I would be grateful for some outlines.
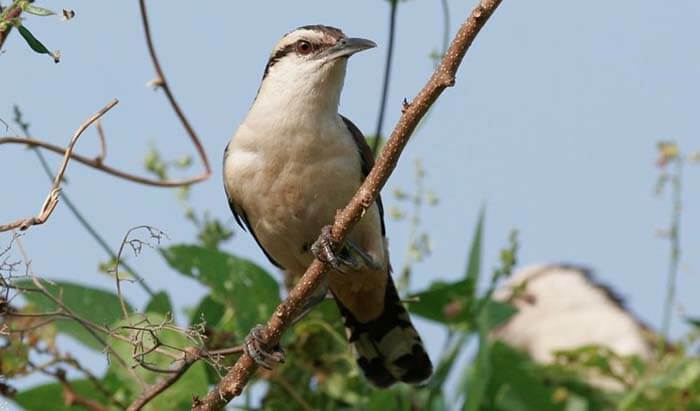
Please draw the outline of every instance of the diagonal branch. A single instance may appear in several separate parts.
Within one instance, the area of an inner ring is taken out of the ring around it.
[[[403,113],[376,164],[347,206],[336,215],[332,231],[335,240],[341,243],[366,210],[373,202],[395,167],[402,151],[420,120],[440,95],[446,88],[454,85],[456,72],[471,44],[488,19],[502,0],[481,0],[460,28],[440,64],[424,87],[411,104],[405,104]],[[272,346],[279,342],[281,335],[292,323],[303,304],[318,286],[328,268],[326,264],[315,259],[299,282],[290,292],[286,300],[280,304],[264,328],[263,335],[268,346]],[[232,399],[240,394],[257,367],[254,360],[244,353],[219,384],[202,399],[195,399],[192,409],[200,411],[220,409]]]
[[[78,139],[87,128],[117,104],[118,100],[114,99],[103,108],[84,122],[75,132],[68,146],[65,150],[63,161],[56,174],[52,186],[52,188],[40,210],[39,214],[35,217],[27,217],[8,224],[0,225],[0,232],[7,231],[18,228],[23,231],[34,225],[39,225],[44,223],[50,216],[58,203],[59,195],[61,190],[60,186],[68,163],[71,158],[72,152]]]

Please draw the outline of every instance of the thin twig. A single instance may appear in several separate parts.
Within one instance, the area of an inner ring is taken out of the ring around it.
[[[114,99],[95,114],[89,118],[77,129],[65,151],[62,163],[59,168],[55,176],[51,191],[49,193],[39,213],[36,217],[30,217],[18,220],[12,223],[0,225],[0,232],[7,231],[18,228],[23,231],[34,225],[39,225],[44,223],[50,216],[57,205],[61,182],[75,145],[82,134],[89,126],[117,104],[118,100]]]
[[[456,72],[473,40],[502,0],[482,0],[475,8],[460,28],[442,61],[424,87],[411,104],[407,104],[404,111],[374,167],[347,206],[337,214],[332,230],[333,239],[340,244],[363,214],[374,202],[376,197],[395,167],[402,151],[419,121],[446,88],[454,85]],[[304,303],[319,286],[328,267],[325,263],[315,259],[297,284],[290,292],[286,300],[279,305],[263,329],[262,334],[267,346],[273,346],[279,342],[282,334],[293,322]],[[244,353],[219,384],[202,399],[195,399],[192,409],[200,411],[220,409],[232,399],[240,394],[258,366],[251,357]]]
[[[115,252],[111,249],[107,242],[97,231],[72,201],[66,192],[63,189],[60,194],[60,199],[64,201],[65,205],[87,232],[95,241],[108,255],[111,259],[115,260],[117,256]],[[155,293],[146,282],[144,278],[125,262],[122,262],[122,266],[135,278],[144,291],[152,297]],[[35,153],[46,175],[52,182],[55,178],[43,153],[35,147],[31,148]],[[101,162],[106,156],[106,144],[100,121],[98,120],[95,124],[100,140],[101,152],[95,160]],[[16,105],[14,108],[15,114],[14,120],[22,130],[25,137],[29,138],[29,124],[22,119],[22,113]]]
[[[396,14],[399,0],[390,0],[389,31],[389,36],[386,56],[381,98],[377,122],[375,130],[372,152],[376,156],[380,147],[381,137],[385,113],[391,73],[391,64],[393,59],[393,55],[395,32]]]
[[[443,15],[443,41],[441,51],[442,55],[444,55],[449,47],[450,33],[450,16],[449,5],[447,0],[441,0],[441,3]]]
[[[177,180],[162,180],[139,176],[134,174],[128,173],[102,163],[94,158],[74,153],[71,156],[72,160],[100,171],[125,180],[140,184],[149,186],[169,188],[187,186],[206,180],[209,176],[202,175],[194,177]],[[61,154],[65,153],[66,149],[62,147],[36,139],[16,136],[8,136],[4,137],[0,137],[0,145],[5,144],[19,144],[31,147],[38,147],[54,153]]]
[[[169,102],[183,126],[186,130],[200,157],[205,167],[205,171],[200,177],[199,181],[207,179],[211,174],[211,170],[207,156],[201,143],[197,135],[177,103],[171,91],[159,61],[157,57],[151,35],[145,0],[140,0],[140,10],[142,19],[142,23],[149,53],[157,75],[158,84],[164,91]]]
[[[137,411],[142,409],[143,407],[169,387],[175,383],[190,367],[194,363],[201,358],[196,349],[190,349],[183,354],[183,358],[176,362],[176,366],[174,368],[174,372],[168,375],[161,380],[145,389],[127,409],[127,411]]]
[[[203,146],[199,138],[176,101],[168,83],[156,54],[152,38],[144,0],[140,0],[140,7],[143,27],[148,49],[157,77],[155,84],[165,92],[167,99],[195,147],[205,169],[203,173],[194,177],[177,180],[162,180],[143,177],[122,171],[116,168],[103,164],[103,158],[99,155],[95,158],[90,158],[77,154],[71,154],[71,158],[75,161],[106,173],[132,182],[155,187],[179,187],[188,186],[208,179],[211,175],[211,168]],[[14,136],[0,137],[0,144],[18,144],[45,149],[54,153],[63,154],[67,149],[39,140]]]
[[[683,159],[679,155],[674,161],[675,168],[675,173],[670,176],[672,195],[671,214],[669,234],[669,246],[670,244],[668,274],[666,295],[664,304],[661,331],[661,342],[659,352],[661,356],[664,353],[670,332],[673,308],[675,303],[676,287],[679,266],[681,254],[680,237],[682,206],[682,189]]]

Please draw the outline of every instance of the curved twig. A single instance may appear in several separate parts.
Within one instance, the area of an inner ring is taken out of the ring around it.
[[[411,104],[407,104],[404,111],[374,167],[347,206],[337,214],[332,230],[332,236],[340,244],[364,212],[371,205],[396,165],[402,151],[420,120],[440,95],[446,88],[454,85],[456,72],[473,40],[502,0],[481,0],[460,28],[441,62],[429,80]],[[286,300],[279,305],[265,326],[262,333],[268,347],[279,342],[281,335],[292,323],[304,303],[321,282],[328,268],[326,264],[315,259],[297,284],[290,292]],[[195,399],[192,409],[200,411],[220,409],[232,399],[240,394],[257,367],[253,359],[244,353],[219,384],[202,399]]]
[[[60,199],[88,233],[95,241],[108,255],[111,259],[116,259],[116,254],[111,248],[105,239],[87,219],[74,203],[65,191],[60,192]],[[155,293],[142,276],[132,267],[125,262],[120,264],[136,279],[138,283],[148,295],[152,297]],[[100,140],[101,152],[94,160],[101,162],[106,158],[106,143],[100,119],[94,124]],[[33,149],[46,175],[52,182],[55,177],[42,151],[35,147]],[[14,122],[19,125],[25,137],[29,137],[29,124],[23,121],[21,112],[18,106],[14,106],[15,116]]]
[[[60,187],[68,163],[72,156],[72,152],[78,139],[89,126],[117,104],[118,100],[114,99],[103,108],[86,120],[75,132],[68,146],[65,150],[63,160],[55,176],[52,187],[39,213],[36,217],[30,217],[18,220],[12,223],[0,225],[0,232],[7,231],[18,228],[23,231],[34,225],[39,225],[44,223],[50,216],[57,205],[61,188]]]
[[[103,164],[105,155],[104,133],[98,130],[98,134],[101,139],[101,154],[93,158],[72,153],[70,157],[75,161],[114,176],[137,183],[157,187],[177,187],[188,186],[208,179],[212,173],[208,158],[199,138],[176,101],[168,83],[156,54],[152,38],[145,4],[145,0],[140,0],[140,7],[143,27],[148,49],[157,77],[154,83],[164,91],[167,99],[195,147],[198,154],[201,159],[205,169],[203,173],[194,177],[178,180],[161,180],[143,177],[122,171],[116,168]],[[34,139],[14,136],[0,137],[0,144],[20,144],[32,147],[42,148],[55,153],[63,154],[67,149],[46,142]]]
[[[164,74],[159,61],[156,55],[155,48],[152,40],[145,2],[145,0],[139,0],[140,8],[144,32],[149,53],[157,75],[157,83],[159,87],[163,89],[170,104],[188,134],[198,153],[205,167],[205,172],[199,178],[194,180],[201,181],[207,179],[211,174],[211,170],[209,162],[203,147],[197,135],[174,98]]]

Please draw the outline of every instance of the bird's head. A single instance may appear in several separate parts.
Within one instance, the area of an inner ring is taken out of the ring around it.
[[[375,47],[375,43],[367,39],[346,37],[342,31],[336,28],[322,25],[302,26],[285,35],[274,48],[267,63],[258,97],[262,94],[266,95],[284,93],[302,99],[307,96],[314,98],[337,95],[338,99],[342,87],[348,58],[355,53]]]

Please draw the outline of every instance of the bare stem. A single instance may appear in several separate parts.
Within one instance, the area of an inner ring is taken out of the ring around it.
[[[60,188],[63,177],[74,148],[79,138],[88,127],[118,103],[118,100],[114,99],[104,107],[81,124],[74,134],[68,146],[65,150],[63,160],[54,178],[52,188],[40,210],[39,214],[35,217],[30,217],[18,220],[12,223],[0,225],[0,232],[16,229],[25,230],[34,225],[39,225],[44,223],[50,216],[57,205],[61,188]]]
[[[380,104],[376,128],[375,129],[374,140],[372,150],[373,154],[376,155],[380,146],[381,139],[381,135],[384,119],[391,74],[391,67],[393,58],[393,54],[395,35],[396,14],[398,6],[398,0],[390,0],[389,31],[389,36],[386,57],[385,66]]]
[[[676,286],[680,259],[681,255],[680,240],[680,234],[682,207],[682,183],[683,161],[680,156],[674,160],[675,169],[675,173],[671,175],[672,198],[671,211],[671,223],[669,235],[670,248],[668,274],[666,296],[663,311],[661,334],[662,338],[661,342],[660,353],[665,352],[665,346],[669,337],[672,320],[673,307],[675,302]]]

